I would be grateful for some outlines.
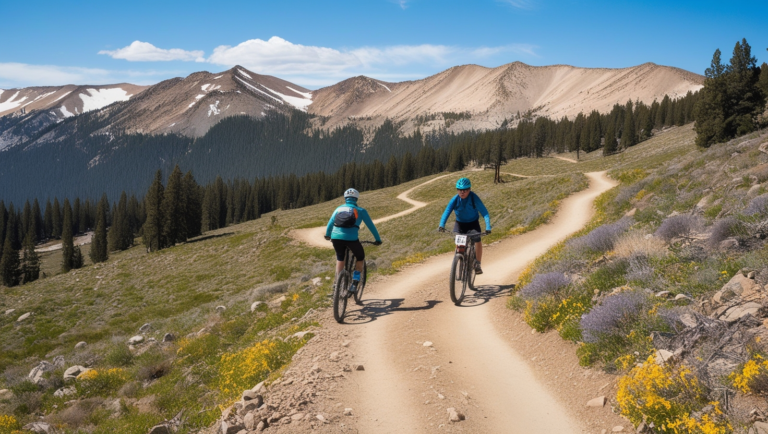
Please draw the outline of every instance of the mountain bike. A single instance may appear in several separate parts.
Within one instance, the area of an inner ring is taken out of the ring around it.
[[[333,295],[333,308],[334,318],[337,322],[342,323],[346,310],[348,298],[352,295],[357,305],[362,303],[362,296],[367,279],[367,264],[364,260],[363,268],[360,281],[355,292],[348,291],[352,283],[352,278],[357,260],[349,248],[347,248],[345,253],[344,264],[344,269],[341,270],[336,277]],[[375,244],[371,241],[361,241],[361,244]]]
[[[475,231],[471,231],[466,234],[460,234],[456,232],[450,232],[451,235],[455,237],[454,241],[456,245],[455,254],[451,268],[451,276],[449,280],[449,289],[451,300],[456,306],[460,305],[464,298],[467,287],[475,292],[474,280],[476,276],[474,266],[476,260],[475,251],[475,243],[483,236],[487,235],[487,232],[481,233]]]

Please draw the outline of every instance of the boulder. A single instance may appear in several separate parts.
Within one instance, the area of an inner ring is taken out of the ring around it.
[[[302,339],[303,339],[306,334],[310,333],[312,332],[306,331],[303,331],[295,333],[289,337],[294,338],[301,340]]]
[[[30,317],[33,314],[30,312],[28,312],[18,317],[17,322],[22,322]]]
[[[150,331],[152,327],[151,324],[152,323],[145,323],[139,328],[140,333],[146,333]]]
[[[674,354],[672,352],[662,349],[656,351],[654,358],[656,364],[661,365],[662,365],[667,362],[674,358]]]
[[[56,356],[55,356],[53,360],[53,365],[57,368],[61,368],[65,365],[65,361],[64,356],[60,355]]]
[[[253,413],[250,413],[246,414],[244,418],[243,417],[245,429],[251,431],[255,429],[257,421]]]
[[[300,412],[291,416],[292,421],[299,421],[304,418],[305,414]]]
[[[276,298],[276,299],[269,302],[269,307],[274,309],[275,308],[279,308],[286,299],[286,298],[283,294],[283,296]]]
[[[251,312],[255,312],[260,305],[264,304],[264,302],[262,301],[256,301],[252,303],[250,309]]]
[[[344,415],[347,416],[352,416],[353,414],[353,409],[351,408],[345,408],[343,412]]]
[[[753,287],[757,286],[754,281],[746,277],[740,273],[736,273],[713,297],[713,301],[719,304],[722,304],[730,301],[738,297],[741,297],[743,293],[751,294],[757,290]]]
[[[738,248],[739,244],[738,240],[734,238],[727,238],[719,243],[719,248],[722,250],[728,250]]]
[[[137,335],[132,337],[131,337],[128,342],[129,345],[136,345],[141,343],[144,342],[145,337],[141,335]]]
[[[749,432],[751,434],[768,434],[768,423],[764,422],[756,421],[758,422],[755,422],[752,428]]]
[[[31,431],[37,434],[52,434],[54,431],[52,427],[48,423],[42,422],[34,422],[23,426],[22,429],[27,431]]]
[[[322,282],[322,280],[320,277],[316,277],[312,279],[311,278],[311,283],[315,286],[320,286]]]
[[[243,424],[238,423],[235,421],[231,421],[222,421],[221,428],[221,434],[236,434],[245,428]]]
[[[725,313],[720,316],[720,319],[729,322],[734,322],[738,320],[747,315],[757,316],[758,312],[763,306],[759,303],[753,302],[749,302],[742,305],[734,306],[725,311]]]
[[[594,398],[587,402],[586,406],[589,407],[603,407],[607,401],[607,398],[604,396],[600,396],[595,398]]]
[[[74,348],[77,350],[85,348],[87,345],[87,343],[83,341],[81,341],[76,344]]]
[[[252,388],[251,390],[256,393],[259,394],[266,392],[266,388],[264,384],[264,381],[262,381]]]
[[[220,305],[215,308],[215,310],[218,312],[223,312],[227,309],[226,306]]]
[[[166,333],[163,338],[162,342],[166,343],[175,341],[176,337],[171,333]]]
[[[752,197],[757,196],[757,195],[759,191],[762,186],[760,184],[756,184],[751,187],[750,188],[747,192],[748,197]]]
[[[82,366],[76,365],[70,367],[64,372],[63,377],[64,380],[71,380],[75,379],[81,374],[87,370],[88,369]]]
[[[17,310],[15,309],[9,309],[5,311],[5,314],[6,316],[11,314]]]
[[[56,366],[46,361],[41,361],[36,367],[32,369],[28,375],[28,377],[33,383],[38,384],[43,380],[43,373],[48,372],[55,370]]]
[[[0,389],[0,400],[7,400],[12,398],[14,393],[7,389]]]
[[[688,302],[693,301],[693,298],[685,294],[677,294],[674,298],[675,301],[686,301]]]

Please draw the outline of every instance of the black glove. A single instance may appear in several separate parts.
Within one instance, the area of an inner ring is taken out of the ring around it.
[[[445,228],[441,226],[442,227],[438,227],[437,231],[442,233],[446,232],[446,229]]]
[[[486,231],[486,235],[487,235],[491,234],[491,230],[489,229],[487,230]]]
[[[376,241],[372,244],[375,246],[378,246],[382,244],[382,241],[378,240],[380,241]]]
[[[331,240],[331,237],[329,236],[324,236],[325,240]]]

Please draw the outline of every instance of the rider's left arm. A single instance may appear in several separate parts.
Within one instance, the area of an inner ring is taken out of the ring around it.
[[[361,217],[366,226],[371,232],[377,242],[380,242],[381,240],[380,236],[374,224],[369,215],[365,209],[360,209]]]
[[[331,216],[327,224],[325,236],[328,237],[330,237],[333,229],[333,224],[336,213],[335,211]]]
[[[476,194],[476,198],[477,208],[480,213],[484,218],[485,222],[486,231],[490,231],[491,229],[490,215],[487,209],[480,198]]]

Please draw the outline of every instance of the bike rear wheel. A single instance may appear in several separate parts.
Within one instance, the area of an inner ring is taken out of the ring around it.
[[[474,266],[476,259],[474,254],[472,254],[467,265],[466,280],[468,288],[473,291],[478,291],[474,285],[476,275]]]
[[[350,276],[346,270],[342,270],[338,275],[336,279],[333,295],[333,307],[334,319],[339,323],[343,323],[343,320],[347,305],[347,293],[350,283]]]
[[[367,262],[364,262],[363,269],[361,276],[361,280],[358,284],[357,289],[354,294],[354,299],[357,305],[362,304],[362,297],[365,286],[367,279]]]
[[[451,275],[449,283],[450,295],[451,301],[456,305],[460,305],[463,300],[466,286],[465,260],[464,256],[460,254],[455,254],[451,269]],[[457,281],[459,282],[458,287],[457,286]]]

